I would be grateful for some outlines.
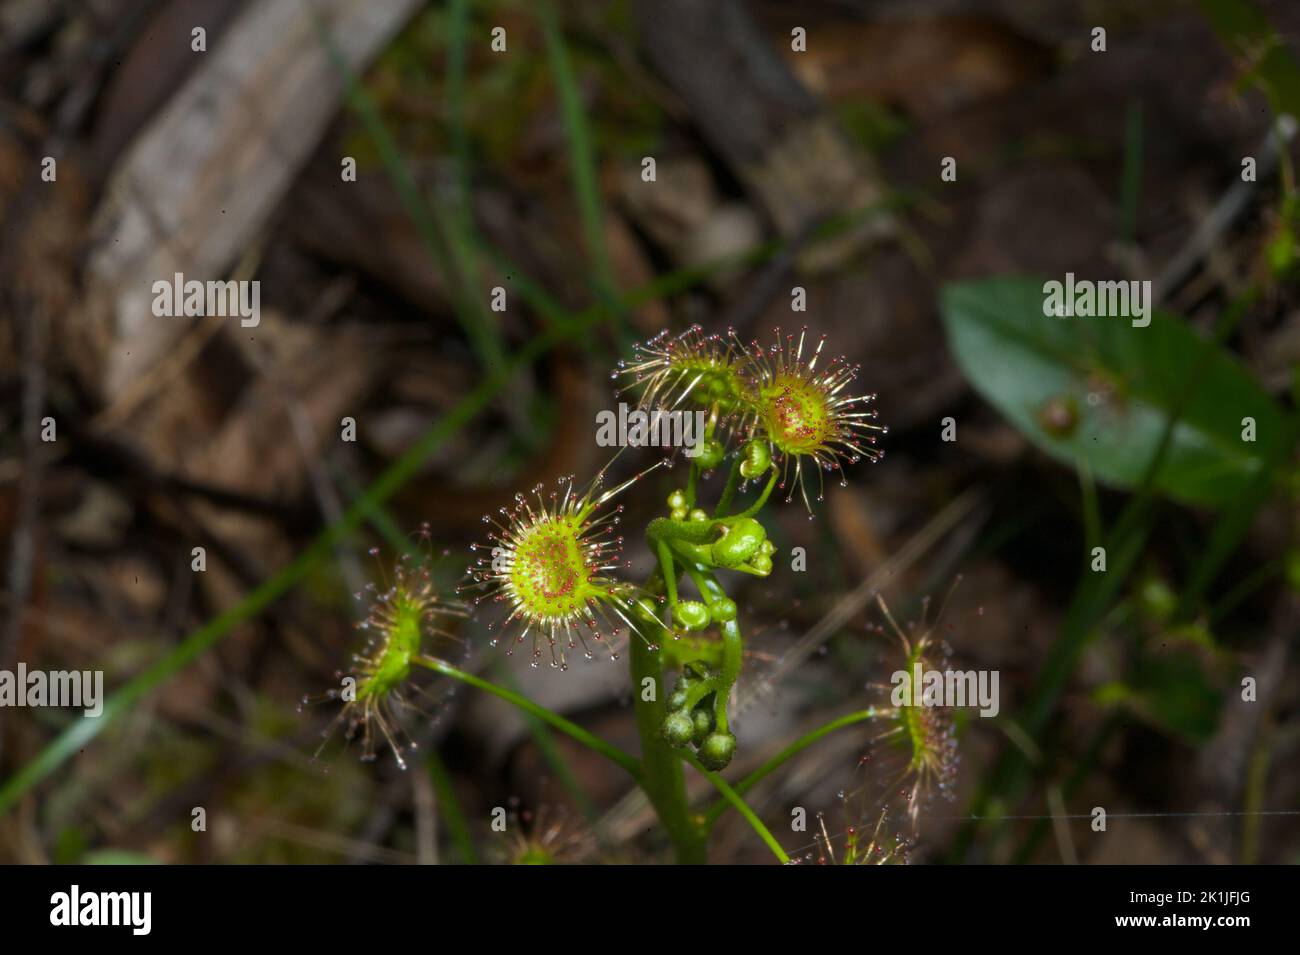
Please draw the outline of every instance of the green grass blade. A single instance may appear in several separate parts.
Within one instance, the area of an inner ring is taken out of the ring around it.
[[[494,316],[486,306],[482,295],[475,294],[471,258],[467,252],[467,240],[462,230],[454,230],[455,222],[440,223],[422,197],[417,183],[372,98],[344,60],[329,32],[321,25],[322,42],[343,79],[346,99],[375,144],[383,165],[404,207],[433,258],[452,299],[457,318],[480,363],[486,368],[499,368],[503,361],[503,350]]]
[[[587,252],[595,273],[597,291],[606,302],[616,301],[617,292],[604,235],[604,220],[595,152],[577,80],[554,6],[549,0],[544,0],[538,7],[548,59],[558,92],[562,119],[566,135],[573,185]]]
[[[1143,148],[1143,110],[1140,102],[1134,102],[1129,105],[1126,118],[1126,130],[1121,187],[1120,208],[1121,216],[1120,239],[1125,246],[1135,242],[1142,168]]]
[[[473,838],[461,806],[453,787],[451,778],[437,752],[430,752],[426,759],[426,765],[436,796],[443,820],[452,836],[453,843],[463,863],[475,865],[480,862]]]
[[[451,143],[457,171],[459,196],[463,207],[468,206],[471,189],[471,161],[469,140],[465,117],[465,92],[467,72],[468,31],[470,0],[450,0],[449,7],[448,44],[446,84],[447,108]]]

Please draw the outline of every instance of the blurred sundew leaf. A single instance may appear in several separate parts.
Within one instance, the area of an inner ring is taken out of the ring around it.
[[[1283,439],[1284,417],[1275,403],[1229,354],[1204,340],[1177,318],[1156,312],[1146,328],[1119,317],[1050,317],[1044,314],[1043,280],[1027,278],[999,278],[946,285],[942,294],[942,311],[950,348],[972,386],[1033,443],[1053,457],[1072,466],[1086,466],[1097,480],[1115,487],[1131,489],[1143,480],[1170,416],[1177,418],[1165,458],[1152,483],[1155,491],[1186,504],[1223,507],[1246,490],[1272,458],[1275,444]],[[1243,418],[1255,419],[1255,441],[1243,440]]]
[[[1207,672],[1198,654],[1190,650],[1171,650],[1158,655],[1148,654],[1138,662],[1125,682],[1106,684],[1096,691],[1095,698],[1099,703],[1122,706],[1140,720],[1156,729],[1194,745],[1203,744],[1212,737],[1217,726],[1222,700],[1220,692]]]

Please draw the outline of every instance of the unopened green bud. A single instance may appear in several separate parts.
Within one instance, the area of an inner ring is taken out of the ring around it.
[[[694,464],[705,471],[717,467],[723,459],[725,452],[723,445],[715,439],[709,439],[704,441],[699,452],[693,459]]]
[[[715,623],[725,623],[736,619],[738,612],[737,604],[731,599],[724,597],[711,602],[709,606],[711,619]]]
[[[730,733],[714,732],[707,736],[699,747],[698,756],[701,764],[707,769],[714,771],[718,771],[726,767],[731,761],[734,755],[736,747],[736,737]]]
[[[684,747],[692,741],[695,731],[695,724],[692,716],[684,712],[678,711],[669,713],[662,724],[662,736],[673,746],[679,748]]]
[[[673,616],[676,623],[688,630],[702,630],[708,627],[710,620],[708,607],[700,601],[680,601],[674,609]]]

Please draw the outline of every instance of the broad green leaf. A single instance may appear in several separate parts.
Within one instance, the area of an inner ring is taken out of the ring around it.
[[[1044,314],[1044,281],[1030,278],[1000,278],[947,285],[942,295],[942,310],[951,352],[973,387],[1039,448],[1068,465],[1086,467],[1099,482],[1130,489],[1142,480],[1155,455],[1171,412],[1177,419],[1162,466],[1153,479],[1156,491],[1185,503],[1215,507],[1226,505],[1262,471],[1273,447],[1283,438],[1283,417],[1279,408],[1232,356],[1201,338],[1177,317],[1155,312],[1146,327],[1135,327],[1123,317],[1055,317]],[[1254,420],[1254,441],[1243,438],[1246,418]]]

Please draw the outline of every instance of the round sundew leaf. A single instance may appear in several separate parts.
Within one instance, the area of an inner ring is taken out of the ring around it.
[[[773,443],[784,453],[799,454],[816,452],[837,436],[838,430],[829,396],[813,382],[792,373],[779,374],[760,390],[759,407],[764,426]]]
[[[522,534],[517,544],[511,579],[516,592],[529,612],[541,618],[565,615],[585,600],[584,588],[589,586],[590,572],[579,536],[582,530],[571,517],[546,518]]]

